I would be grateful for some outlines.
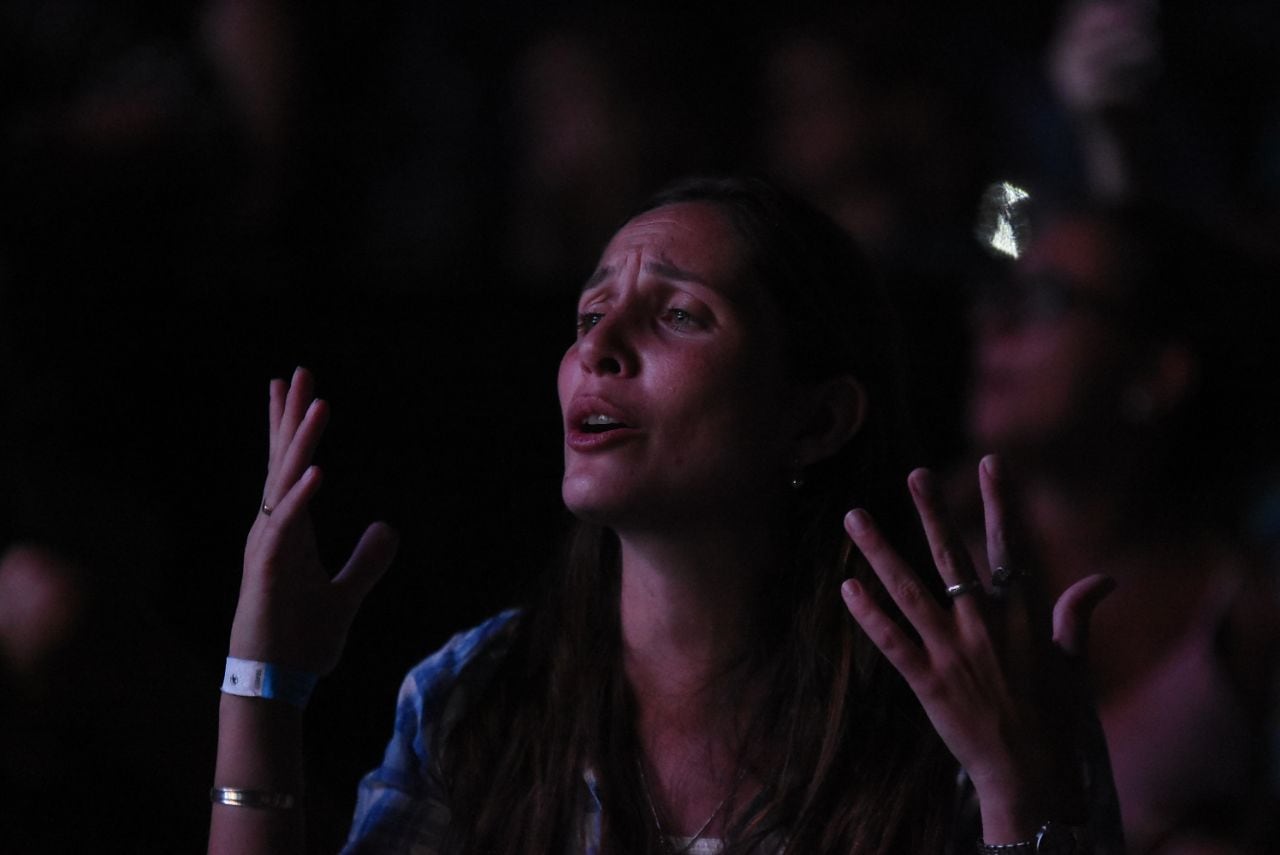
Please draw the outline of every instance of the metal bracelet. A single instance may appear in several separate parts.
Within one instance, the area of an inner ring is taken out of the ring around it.
[[[978,855],[1035,855],[1037,843],[1033,840],[998,844],[992,844],[979,840],[977,848]]]
[[[289,793],[274,791],[224,787],[213,787],[210,791],[210,799],[212,803],[236,807],[283,810],[293,809],[296,802],[294,795]]]
[[[978,840],[978,855],[1081,855],[1092,850],[1087,844],[1087,831],[1082,827],[1050,820],[1043,824],[1033,839],[1011,843],[993,844]]]

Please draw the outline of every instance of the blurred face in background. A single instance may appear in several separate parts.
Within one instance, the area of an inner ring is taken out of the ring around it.
[[[1118,274],[1116,249],[1098,224],[1078,219],[1053,222],[1016,263],[1007,279],[997,283],[980,298],[975,313],[973,382],[969,414],[970,436],[981,449],[1031,453],[1049,452],[1084,441],[1103,441],[1121,419],[1125,393],[1137,352]]]
[[[19,543],[0,554],[0,666],[7,666],[19,673],[34,673],[47,663],[53,653],[69,642],[81,621],[85,597],[77,568],[51,551],[33,543]]]

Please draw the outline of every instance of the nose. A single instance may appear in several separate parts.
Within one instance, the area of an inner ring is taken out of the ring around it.
[[[603,315],[591,328],[587,329],[578,343],[579,358],[583,367],[588,373],[604,375],[633,376],[638,366],[638,357],[635,345],[635,333],[629,311],[622,307],[616,307]]]

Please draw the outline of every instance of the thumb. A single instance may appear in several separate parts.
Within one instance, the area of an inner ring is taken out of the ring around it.
[[[1083,656],[1087,645],[1089,623],[1095,608],[1117,587],[1114,578],[1102,574],[1094,574],[1072,584],[1058,599],[1053,609],[1053,641],[1070,656]]]
[[[350,598],[354,607],[358,605],[387,570],[395,555],[399,540],[398,534],[387,523],[377,522],[370,525],[362,535],[346,564],[334,579],[334,584],[343,589]]]

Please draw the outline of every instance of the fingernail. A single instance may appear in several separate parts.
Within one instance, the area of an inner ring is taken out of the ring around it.
[[[931,498],[933,494],[933,484],[932,473],[928,469],[920,468],[913,471],[908,478],[908,485],[910,490],[918,496],[926,498]]]
[[[846,601],[852,600],[862,595],[863,591],[859,582],[852,578],[847,580],[842,584],[841,589],[842,595]]]
[[[999,475],[996,455],[985,455],[981,461],[981,466],[988,476],[995,478]]]
[[[859,508],[850,511],[845,518],[845,524],[846,530],[853,534],[862,534],[867,531],[870,523],[869,517],[865,511]]]

